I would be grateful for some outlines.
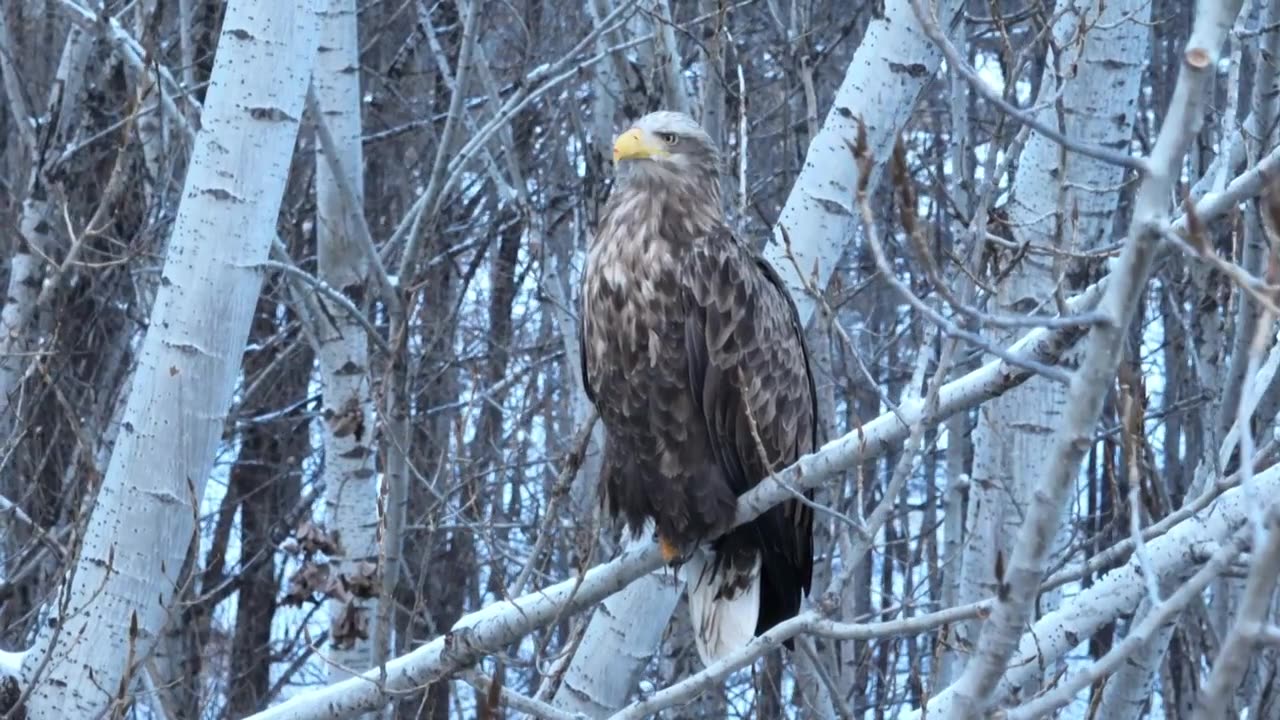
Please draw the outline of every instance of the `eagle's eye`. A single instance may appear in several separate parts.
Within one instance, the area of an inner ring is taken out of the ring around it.
[[[658,136],[665,144],[669,145],[673,145],[677,143],[678,137],[673,133],[659,133]]]

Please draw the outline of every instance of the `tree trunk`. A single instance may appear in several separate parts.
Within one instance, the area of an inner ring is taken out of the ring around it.
[[[267,257],[291,158],[315,44],[314,17],[308,2],[259,4],[233,0],[229,7],[202,122],[155,305],[115,448],[56,618],[44,629],[23,666],[25,682],[36,684],[26,707],[30,718],[94,717],[128,692],[137,661],[148,656],[169,617],[175,587],[196,528],[195,520],[241,365],[241,356],[262,281],[260,263]]]
[[[975,456],[959,602],[971,602],[994,595],[1002,579],[995,570],[1006,565],[1033,490],[1039,482],[1067,401],[1067,389],[1055,381],[1037,377],[981,408],[974,432]],[[1134,71],[1148,57],[1150,3],[1145,0],[1107,2],[1100,15],[1098,0],[1074,0],[1075,12],[1063,13],[1054,29],[1057,47],[1068,48],[1064,57],[1048,59],[1041,88],[1054,93],[1058,67],[1077,71],[1066,78],[1061,97],[1067,135],[1108,147],[1122,146],[1132,139],[1141,76]],[[1021,157],[1008,213],[1016,242],[1077,252],[1087,251],[1112,234],[1124,169],[1063,150],[1055,140],[1033,132]],[[1000,287],[996,310],[1007,315],[1050,307],[1065,270],[1052,254],[1027,254]],[[962,648],[975,642],[982,621],[973,620],[956,627]],[[1001,331],[991,338],[997,347],[1016,338],[1018,331]],[[1039,115],[1049,126],[1058,127],[1052,107]],[[1041,600],[1042,612],[1057,605],[1051,597]]]
[[[318,352],[323,401],[325,465],[325,516],[329,530],[337,535],[341,554],[334,558],[336,576],[369,581],[378,560],[378,481],[374,435],[377,424],[370,388],[368,341],[363,325],[342,308],[330,305],[316,315]],[[360,87],[356,3],[352,0],[324,0],[318,1],[320,38],[312,80],[320,117],[334,140],[340,157],[328,158],[321,143],[316,144],[318,277],[365,312],[369,257],[357,238],[356,216],[363,213],[364,164],[361,142]],[[350,595],[329,599],[333,661],[327,666],[331,683],[368,669],[374,665],[373,631],[377,602]],[[347,199],[335,174],[335,160],[355,196]],[[317,294],[317,303],[327,302]]]

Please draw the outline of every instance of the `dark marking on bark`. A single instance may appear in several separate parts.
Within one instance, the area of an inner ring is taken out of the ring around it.
[[[349,360],[340,367],[335,370],[334,374],[340,376],[351,376],[363,374],[363,368],[358,364],[350,360]]]
[[[834,201],[818,197],[817,201],[826,213],[847,216],[852,216],[851,210],[842,204]]]
[[[229,191],[221,188],[207,188],[202,192],[218,200],[242,204],[243,200]]]
[[[195,345],[190,343],[172,342],[165,341],[165,344],[174,349],[185,354],[192,355],[201,353],[200,348]]]
[[[922,78],[929,76],[929,70],[924,64],[918,63],[903,64],[890,61],[888,64],[892,72],[899,73],[904,73],[913,78]]]
[[[276,107],[252,107],[247,110],[252,118],[259,120],[272,121],[280,122],[285,121],[292,121],[295,119],[283,110]]]
[[[358,445],[345,452],[339,454],[339,457],[346,459],[362,459],[366,458],[370,455],[370,451],[368,447],[362,445]]]
[[[363,304],[366,291],[364,282],[358,281],[347,285],[341,288],[344,295],[351,300],[353,304],[359,307]]]

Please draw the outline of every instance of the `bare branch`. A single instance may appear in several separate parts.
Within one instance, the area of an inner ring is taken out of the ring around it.
[[[926,35],[937,44],[947,59],[948,65],[962,76],[984,98],[1000,108],[1003,112],[1074,152],[1105,162],[1143,172],[1147,169],[1144,160],[1067,137],[1056,129],[1039,121],[1031,114],[1015,107],[983,81],[958,51],[940,28],[936,16],[924,6],[925,0],[911,0],[911,4]]]
[[[1193,720],[1213,720],[1229,717],[1234,690],[1250,664],[1255,648],[1263,638],[1277,581],[1280,576],[1280,509],[1273,502],[1266,513],[1266,528],[1247,533],[1257,539],[1260,535],[1265,540],[1254,544],[1252,565],[1245,588],[1239,612],[1229,634],[1222,644],[1209,679],[1199,694]],[[1262,503],[1262,497],[1256,497],[1256,503]]]
[[[1201,3],[1170,108],[1146,168],[1146,175],[1139,190],[1127,244],[1111,276],[1101,308],[1113,317],[1113,324],[1095,327],[1090,335],[1082,364],[1072,380],[1071,395],[1047,468],[1019,532],[1005,576],[1007,592],[984,627],[977,651],[956,683],[946,717],[962,720],[986,711],[1017,644],[1040,585],[1044,563],[1061,520],[1062,505],[1075,480],[1082,457],[1121,358],[1123,344],[1139,298],[1145,288],[1158,241],[1167,226],[1169,198],[1188,146],[1203,122],[1207,100],[1204,93],[1228,29],[1243,0],[1219,4]]]

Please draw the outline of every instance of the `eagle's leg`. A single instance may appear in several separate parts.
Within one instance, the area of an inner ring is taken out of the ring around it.
[[[659,534],[658,539],[661,554],[665,563],[671,564],[677,560],[682,556],[681,548],[677,545],[670,542]]]
[[[696,540],[688,540],[683,545],[664,536],[660,531],[656,535],[662,557],[666,565],[677,569],[690,559],[697,548],[698,544]]]

